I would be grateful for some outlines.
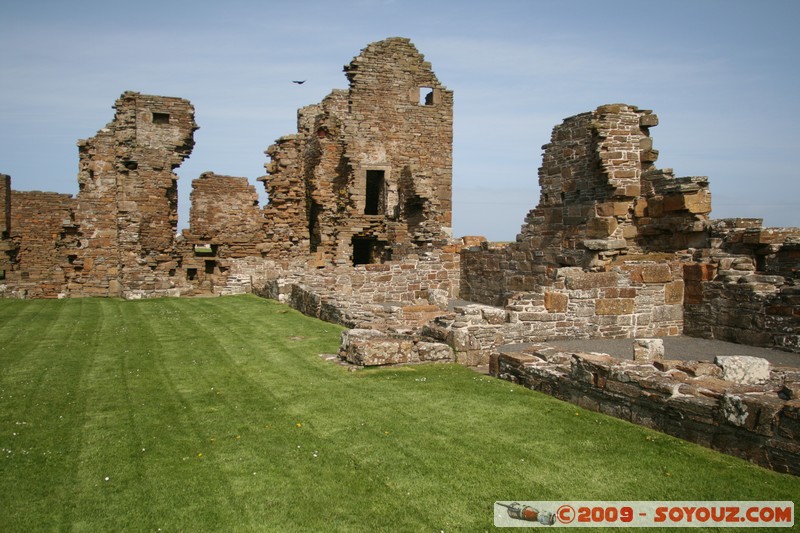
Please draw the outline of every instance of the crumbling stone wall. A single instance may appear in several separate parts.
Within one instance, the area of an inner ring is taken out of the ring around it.
[[[0,174],[0,285],[4,282],[8,273],[12,267],[12,259],[16,253],[16,247],[13,242],[10,235],[11,225],[11,180],[10,176],[4,174]]]
[[[7,282],[14,285],[14,294],[18,297],[51,298],[63,295],[64,285],[67,278],[82,267],[82,262],[74,252],[74,246],[77,229],[73,220],[75,200],[71,195],[37,191],[29,192],[11,191],[11,208],[10,235],[14,243],[13,268],[6,273]]]
[[[618,257],[646,252],[672,252],[690,247],[700,247],[706,244],[710,196],[707,179],[702,177],[674,178],[671,169],[658,170],[654,166],[658,153],[653,147],[649,129],[658,124],[657,116],[650,111],[623,104],[599,106],[595,111],[570,117],[554,128],[550,143],[544,146],[543,164],[539,171],[541,194],[538,206],[528,214],[516,241],[504,249],[491,249],[485,246],[465,250],[462,260],[462,298],[492,305],[502,305],[510,293],[534,289],[538,284],[547,284],[547,269],[570,266],[599,271],[607,270]]]
[[[217,256],[230,258],[259,256],[258,245],[263,239],[263,220],[255,188],[243,177],[224,176],[206,172],[192,182],[191,205],[189,230],[184,232],[184,236],[193,243],[209,245],[218,249]]]
[[[165,291],[173,287],[179,257],[174,248],[177,219],[177,175],[173,172],[190,153],[194,143],[193,134],[197,127],[194,121],[194,110],[188,100],[126,92],[115,102],[116,118],[92,138],[78,142],[80,159],[78,180],[80,189],[77,199],[76,222],[81,228],[81,256],[84,262],[83,268],[70,283],[70,293],[82,295],[119,295],[126,291]]]
[[[800,325],[796,281],[798,277],[800,230],[792,228],[761,228],[761,221],[709,221],[711,203],[707,177],[675,178],[671,169],[656,169],[657,154],[648,131],[659,122],[653,113],[617,103],[569,118],[554,129],[539,171],[541,194],[539,205],[528,214],[517,241],[507,246],[494,246],[486,242],[472,242],[462,252],[461,298],[502,308],[508,312],[508,320],[492,323],[472,318],[440,319],[438,338],[454,337],[457,359],[484,361],[489,350],[502,343],[562,338],[623,337],[689,334],[798,351]]]
[[[427,334],[450,344],[456,353],[456,360],[470,366],[487,364],[491,354],[498,346],[558,339],[648,337],[678,335],[683,331],[683,299],[682,262],[655,260],[650,256],[630,257],[628,261],[615,261],[611,270],[604,272],[587,271],[578,267],[564,267],[550,271],[550,279],[533,290],[515,293],[509,297],[505,306],[499,307],[477,304],[456,307],[455,315],[440,317],[427,328]]]
[[[260,212],[253,189],[244,179],[207,173],[194,182],[190,228],[176,240],[177,178],[173,171],[190,154],[195,126],[192,106],[187,100],[126,92],[115,102],[115,119],[89,140],[79,141],[79,191],[71,213],[69,232],[49,250],[68,261],[52,282],[64,285],[58,293],[69,296],[122,296],[130,298],[167,295],[238,292],[254,280],[231,272],[232,260],[251,258],[280,261],[284,270],[296,262],[311,268],[336,267],[410,260],[434,253],[449,242],[451,213],[452,138],[452,93],[439,83],[429,65],[408,39],[394,38],[368,45],[345,69],[350,85],[349,90],[335,90],[321,102],[298,111],[298,133],[281,138],[266,151],[271,159],[263,179],[270,203]],[[2,234],[3,270],[14,271],[18,246],[10,237],[10,208],[4,204]],[[7,202],[8,179],[3,180],[3,201]],[[457,268],[443,277],[459,277]],[[445,261],[443,269],[458,263]]]
[[[458,295],[459,270],[458,265],[459,255],[457,246],[451,245],[417,256],[407,256],[404,260],[354,266],[344,265],[309,270],[303,260],[288,264],[281,261],[259,261],[248,258],[232,261],[231,277],[242,280],[249,280],[249,287],[245,290],[287,303],[305,314],[353,328],[407,331],[419,330],[430,320],[445,313],[450,300]]]
[[[182,283],[183,275],[179,271],[182,255],[175,242],[177,219],[177,176],[173,171],[189,154],[193,145],[194,119],[192,105],[186,100],[126,92],[115,102],[116,118],[92,138],[79,141],[79,193],[74,200],[68,195],[34,192],[9,194],[10,180],[6,175],[2,178],[4,271],[9,272],[3,292],[17,297],[78,296],[110,296],[177,295],[176,285]]]
[[[263,250],[266,257],[278,258],[308,253],[315,254],[320,264],[359,264],[380,263],[446,243],[450,236],[452,160],[452,93],[439,83],[429,64],[408,39],[391,38],[369,45],[345,69],[350,85],[349,91],[334,91],[319,104],[302,108],[298,114],[298,133],[280,139],[266,151],[272,161],[266,166],[268,173],[263,179],[270,200],[265,210],[267,242]]]
[[[260,257],[260,245],[264,241],[262,212],[259,207],[256,189],[243,177],[232,177],[206,172],[192,182],[190,227],[182,232],[178,243],[183,252],[181,263],[186,279],[181,288],[181,293],[231,294],[241,292],[233,287],[227,290],[232,259],[247,257]],[[233,285],[239,280],[230,280]]]
[[[759,346],[774,347],[800,353],[800,228],[761,228],[761,219],[726,219],[713,222],[711,233],[713,247],[696,253],[697,262],[685,265],[684,272],[686,287],[686,333],[694,336],[724,340]]]

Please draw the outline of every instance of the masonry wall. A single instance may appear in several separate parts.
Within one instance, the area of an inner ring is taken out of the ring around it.
[[[233,261],[230,278],[242,280],[249,285],[243,290],[288,303],[305,314],[350,327],[373,329],[409,331],[419,329],[434,317],[446,314],[449,301],[458,294],[459,272],[457,246],[446,246],[424,254],[410,255],[399,261],[390,261],[385,263],[308,269],[303,261],[288,264],[281,261],[262,261],[246,258]]]
[[[440,317],[427,330],[428,335],[452,345],[457,361],[469,365],[487,364],[490,356],[498,346],[563,339],[656,337],[678,335],[684,330],[682,265],[680,261],[667,262],[642,256],[636,259],[614,261],[612,270],[604,272],[590,272],[575,266],[549,270],[548,279],[534,290],[513,293],[502,307],[475,304],[456,307],[454,316]]]
[[[192,183],[191,204],[189,230],[183,234],[194,243],[208,244],[217,247],[219,257],[235,258],[259,255],[258,246],[263,240],[263,218],[258,203],[258,196],[255,188],[248,182],[247,178],[218,175],[207,171]]]
[[[684,277],[686,281],[686,333],[695,336],[800,352],[800,228],[762,228],[760,219],[727,219],[714,222],[711,234],[715,247],[698,253],[696,262],[684,266]]]
[[[269,258],[287,258],[310,253],[318,264],[366,264],[397,260],[426,247],[444,245],[450,238],[452,203],[452,93],[439,83],[429,64],[408,39],[390,38],[367,46],[345,69],[350,85],[349,91],[334,91],[319,104],[305,107],[298,112],[298,133],[278,139],[266,152],[272,161],[266,166],[268,174],[263,179],[270,200],[264,211],[267,240],[262,251]]]
[[[6,273],[10,271],[12,267],[12,259],[15,253],[15,246],[10,236],[11,224],[11,180],[10,176],[4,174],[0,174],[0,284],[6,279]]]
[[[11,228],[10,235],[15,243],[14,266],[6,274],[6,281],[15,286],[16,297],[52,298],[63,294],[65,280],[76,270],[81,268],[81,262],[74,253],[73,246],[76,230],[73,220],[73,213],[75,202],[71,195],[37,191],[31,192],[11,191]]]
[[[84,267],[68,284],[70,294],[85,296],[103,296],[150,292],[158,293],[172,289],[178,263],[178,256],[173,247],[177,221],[177,175],[173,172],[190,153],[194,143],[193,132],[197,129],[191,104],[184,99],[144,95],[127,91],[115,102],[116,117],[93,138],[79,141],[79,188],[75,221],[81,230],[80,255]]]
[[[767,382],[761,385],[739,385],[724,381],[714,371],[716,365],[664,360],[658,369],[652,365],[620,360],[602,354],[560,353],[550,347],[531,347],[528,353],[498,353],[492,359],[492,374],[586,408],[664,432],[750,461],[777,471],[800,476],[800,402],[792,393],[800,384],[800,372],[794,369],[774,368]]]
[[[541,193],[538,206],[529,213],[515,242],[502,249],[491,249],[486,245],[466,249],[462,255],[462,298],[491,305],[503,305],[508,296],[514,292],[532,290],[540,284],[546,284],[548,268],[571,266],[597,271],[608,270],[614,261],[632,254],[659,252],[671,253],[689,247],[703,247],[707,241],[708,214],[711,210],[707,179],[703,177],[674,178],[671,169],[658,170],[654,165],[659,153],[653,147],[650,129],[658,124],[658,117],[650,111],[624,104],[599,106],[595,111],[570,117],[554,128],[550,143],[544,146],[543,164],[538,173]]]

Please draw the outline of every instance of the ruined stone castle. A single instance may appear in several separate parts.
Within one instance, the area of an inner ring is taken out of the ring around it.
[[[709,184],[707,177],[675,177],[671,169],[659,169],[651,129],[659,124],[655,113],[625,104],[612,104],[570,117],[555,127],[539,168],[540,200],[525,219],[515,242],[498,246],[476,237],[451,237],[453,93],[440,83],[430,65],[408,39],[392,38],[370,44],[344,68],[350,88],[333,91],[319,103],[298,110],[297,132],[283,137],[267,148],[266,176],[261,177],[269,202],[260,208],[256,191],[246,178],[204,173],[192,182],[190,227],[177,235],[177,168],[191,153],[196,128],[193,107],[187,100],[126,92],[115,102],[115,118],[92,138],[79,141],[78,196],[11,190],[10,176],[0,175],[0,296],[22,298],[109,296],[136,298],[255,293],[285,301],[305,313],[354,329],[343,338],[342,356],[359,365],[451,359],[466,365],[494,364],[496,373],[501,346],[570,338],[638,338],[685,334],[800,352],[800,228],[764,228],[758,219],[712,220]]]

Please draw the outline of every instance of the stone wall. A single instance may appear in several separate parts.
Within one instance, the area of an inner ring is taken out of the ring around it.
[[[292,263],[244,259],[232,261],[231,276],[240,279],[249,279],[249,290],[266,297],[285,302],[305,314],[348,327],[409,332],[419,330],[432,319],[444,314],[450,300],[458,294],[459,272],[457,246],[433,248],[427,253],[409,256],[400,261],[354,266],[330,266],[318,269],[308,269],[306,264],[300,261]]]
[[[280,259],[311,253],[319,264],[367,264],[398,260],[430,245],[441,246],[449,240],[452,208],[452,93],[439,83],[429,64],[408,39],[391,38],[367,46],[344,70],[351,85],[348,91],[335,90],[319,104],[305,107],[298,111],[298,133],[280,138],[266,150],[272,161],[266,166],[268,174],[263,179],[270,200],[265,209],[267,239],[262,248],[265,257]]]
[[[800,352],[800,228],[761,228],[761,219],[727,219],[714,222],[711,234],[714,248],[697,252],[697,262],[685,265],[684,276],[686,283],[686,333],[695,336]]]
[[[533,346],[524,353],[503,352],[493,355],[491,369],[492,374],[583,407],[651,428],[733,455],[741,457],[768,468],[800,476],[800,370],[786,368],[773,368],[763,381],[740,384],[724,380],[724,370],[712,363],[663,361],[653,364],[618,360],[604,354],[564,353],[545,346]]]
[[[711,210],[707,179],[700,177],[674,178],[671,169],[659,170],[653,165],[659,153],[653,148],[650,129],[659,123],[653,112],[622,104],[599,106],[595,111],[570,117],[554,128],[550,143],[544,146],[543,164],[539,170],[540,198],[538,206],[529,213],[515,242],[501,249],[493,249],[486,245],[465,249],[462,259],[462,298],[491,305],[503,305],[508,295],[547,283],[547,268],[571,266],[597,271],[607,270],[612,262],[627,255],[654,252],[671,252],[705,245],[707,238],[708,214]]]
[[[174,247],[177,219],[177,176],[173,171],[190,153],[194,143],[193,134],[197,127],[194,121],[194,110],[188,100],[126,92],[115,102],[116,117],[93,138],[79,141],[79,188],[75,220],[81,232],[79,257],[83,260],[83,269],[67,282],[70,295],[93,296],[152,293],[165,294],[174,287],[179,256]]]
[[[18,297],[51,298],[63,295],[65,280],[73,273],[82,269],[82,263],[75,251],[76,227],[73,220],[75,200],[71,195],[37,191],[29,192],[11,191],[11,208],[10,235],[15,244],[14,262],[16,268],[7,272],[6,282],[14,286],[14,295]]]
[[[183,232],[186,240],[196,244],[205,244],[215,248],[216,253],[219,257],[230,258],[259,256],[258,246],[263,240],[263,219],[258,204],[258,196],[255,189],[246,178],[225,176],[207,172],[192,182],[191,205],[189,230]]]
[[[658,261],[642,256],[634,260],[630,255],[628,260],[611,263],[612,269],[606,272],[591,272],[574,266],[549,270],[547,282],[539,285],[536,290],[514,293],[501,308],[479,304],[456,307],[454,316],[439,317],[427,330],[428,335],[449,343],[455,351],[457,360],[468,365],[487,364],[491,353],[499,346],[504,345],[560,339],[623,338],[679,335],[683,330],[683,298],[682,263]]]
[[[11,271],[12,265],[12,260],[16,253],[16,247],[13,242],[10,235],[11,225],[11,180],[10,176],[4,174],[0,174],[0,284],[4,283],[7,273]]]

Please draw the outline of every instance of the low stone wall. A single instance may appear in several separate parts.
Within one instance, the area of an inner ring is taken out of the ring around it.
[[[458,292],[458,255],[455,249],[444,249],[409,257],[402,261],[344,267],[314,268],[299,262],[292,263],[247,259],[231,261],[232,268],[229,277],[238,281],[230,290],[244,290],[248,276],[251,290],[257,294],[284,302],[307,315],[351,328],[379,329],[389,331],[415,331],[432,319],[445,313],[449,300]]]
[[[439,317],[424,329],[426,334],[448,343],[455,350],[457,362],[471,366],[487,364],[489,356],[496,346],[557,339],[657,337],[680,335],[683,330],[683,299],[682,262],[656,262],[649,260],[629,261],[619,263],[608,272],[588,272],[578,267],[567,267],[553,270],[547,283],[532,291],[513,294],[503,308],[479,304],[456,307],[453,315]]]
[[[361,366],[371,366],[428,362],[452,362],[454,358],[450,347],[442,343],[432,342],[428,339],[414,335],[390,335],[375,330],[357,329],[343,331],[340,350],[340,357],[350,363]]]
[[[718,365],[707,363],[672,361],[644,363],[619,360],[603,354],[567,353],[543,345],[531,347],[523,353],[497,352],[492,356],[490,372],[494,375],[594,411],[600,412],[638,424],[748,460],[765,467],[800,476],[800,369],[773,368],[767,379],[758,384],[738,384],[723,380],[724,370]]]

